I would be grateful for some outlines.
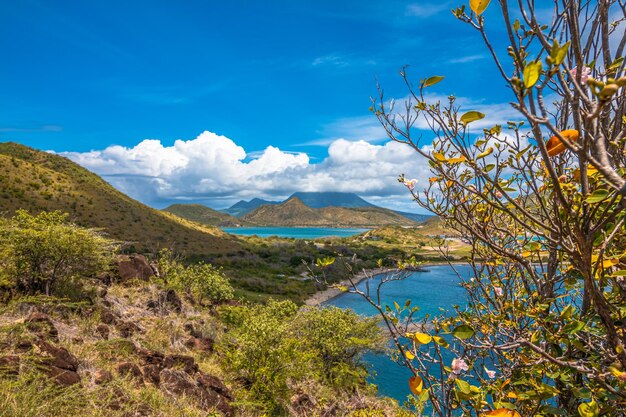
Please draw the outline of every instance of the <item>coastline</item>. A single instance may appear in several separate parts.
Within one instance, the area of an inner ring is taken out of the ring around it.
[[[315,293],[305,300],[304,305],[309,306],[317,306],[334,298],[345,293],[337,288],[329,288]],[[383,273],[392,273],[400,270],[393,268],[377,268],[375,269],[371,269],[363,270],[354,276],[355,277],[351,280],[357,285],[364,280]],[[449,265],[447,262],[436,263],[434,262],[419,265],[420,268],[426,268],[433,266]],[[337,285],[341,285],[351,287],[350,280],[346,279],[334,284]],[[463,264],[466,262],[452,261],[452,265]],[[420,272],[428,272],[426,269]]]

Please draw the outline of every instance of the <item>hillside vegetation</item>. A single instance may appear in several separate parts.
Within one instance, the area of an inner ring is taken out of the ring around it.
[[[202,226],[151,208],[121,193],[99,177],[64,157],[40,151],[14,143],[0,143],[0,213],[11,215],[21,208],[33,213],[57,210],[69,213],[72,221],[83,226],[101,228],[111,237],[117,240],[128,242],[127,249],[139,251],[157,252],[160,247],[171,247],[188,254],[218,254],[236,252],[242,245],[235,239],[217,229]]]
[[[265,226],[304,226],[327,227],[360,227],[390,225],[415,225],[416,223],[409,219],[390,210],[377,207],[333,207],[313,208],[306,205],[297,197],[293,197],[285,202],[277,205],[268,205],[262,206],[243,216],[243,220]]]
[[[215,210],[200,204],[174,204],[162,210],[162,211],[170,213],[187,220],[193,221],[200,224],[218,227],[236,227],[249,225],[249,223],[223,212]]]

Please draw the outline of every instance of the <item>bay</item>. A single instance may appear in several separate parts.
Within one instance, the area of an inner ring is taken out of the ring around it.
[[[306,227],[225,227],[221,229],[229,234],[249,236],[255,235],[263,238],[275,236],[285,238],[310,239],[333,237],[349,237],[366,231],[371,229],[359,228],[328,228]]]
[[[417,305],[420,309],[415,317],[419,320],[427,314],[431,316],[443,314],[453,311],[452,305],[462,305],[465,301],[465,291],[460,285],[460,277],[467,280],[472,275],[469,265],[455,265],[454,269],[448,265],[427,266],[424,272],[413,272],[406,279],[388,282],[383,285],[381,293],[381,306],[389,305],[392,310],[395,301],[402,306],[409,299],[412,307]],[[369,353],[363,357],[370,370],[370,382],[378,386],[379,395],[397,399],[400,404],[404,403],[410,394],[408,380],[412,375],[408,369],[397,364],[387,354]],[[344,293],[323,304],[343,308],[349,308],[359,314],[367,316],[373,316],[377,314],[376,310],[357,294]],[[377,284],[381,281],[382,276],[374,276],[369,281],[370,291],[375,292]],[[367,283],[363,281],[358,284],[358,288],[365,291]]]

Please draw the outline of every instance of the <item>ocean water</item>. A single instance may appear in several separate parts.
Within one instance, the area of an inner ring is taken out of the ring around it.
[[[452,311],[452,305],[464,305],[465,291],[459,284],[459,276],[466,280],[470,277],[471,271],[469,265],[455,265],[454,269],[448,265],[427,266],[425,272],[415,272],[403,280],[387,282],[383,285],[381,293],[381,305],[387,304],[393,309],[394,301],[402,305],[410,298],[412,306],[419,306],[420,310],[415,316],[418,320],[427,314],[431,316],[442,314]],[[410,393],[408,385],[408,380],[412,375],[408,369],[397,364],[387,354],[368,353],[364,357],[372,376],[370,381],[378,386],[378,391],[380,395],[397,399],[400,404],[404,403]],[[345,293],[323,304],[344,308],[349,308],[361,315],[374,316],[376,312],[363,298],[355,294]],[[370,291],[375,292],[376,286],[381,281],[381,276],[376,276],[369,280]],[[367,284],[363,280],[358,286],[360,290],[365,290]]]
[[[256,235],[264,238],[274,236],[286,238],[311,239],[330,237],[347,237],[362,233],[370,229],[358,228],[326,228],[304,227],[225,227],[221,230],[231,234],[249,236]]]

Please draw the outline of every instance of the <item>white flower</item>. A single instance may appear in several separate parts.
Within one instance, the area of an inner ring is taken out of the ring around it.
[[[485,367],[485,371],[488,377],[491,379],[495,378],[496,372],[495,370],[490,370]]]
[[[410,180],[406,180],[402,183],[410,190],[413,191],[417,182],[417,180],[416,179],[412,179]]]
[[[586,84],[587,81],[591,74],[591,68],[584,66],[580,75],[581,81],[582,84]],[[575,67],[570,70],[570,74],[574,80],[577,78],[577,67]]]
[[[501,297],[503,294],[503,289],[500,287],[494,287],[494,291],[498,297]]]
[[[464,371],[467,371],[469,368],[466,362],[462,359],[455,359],[457,358],[453,359],[451,367],[454,374],[459,375]]]

